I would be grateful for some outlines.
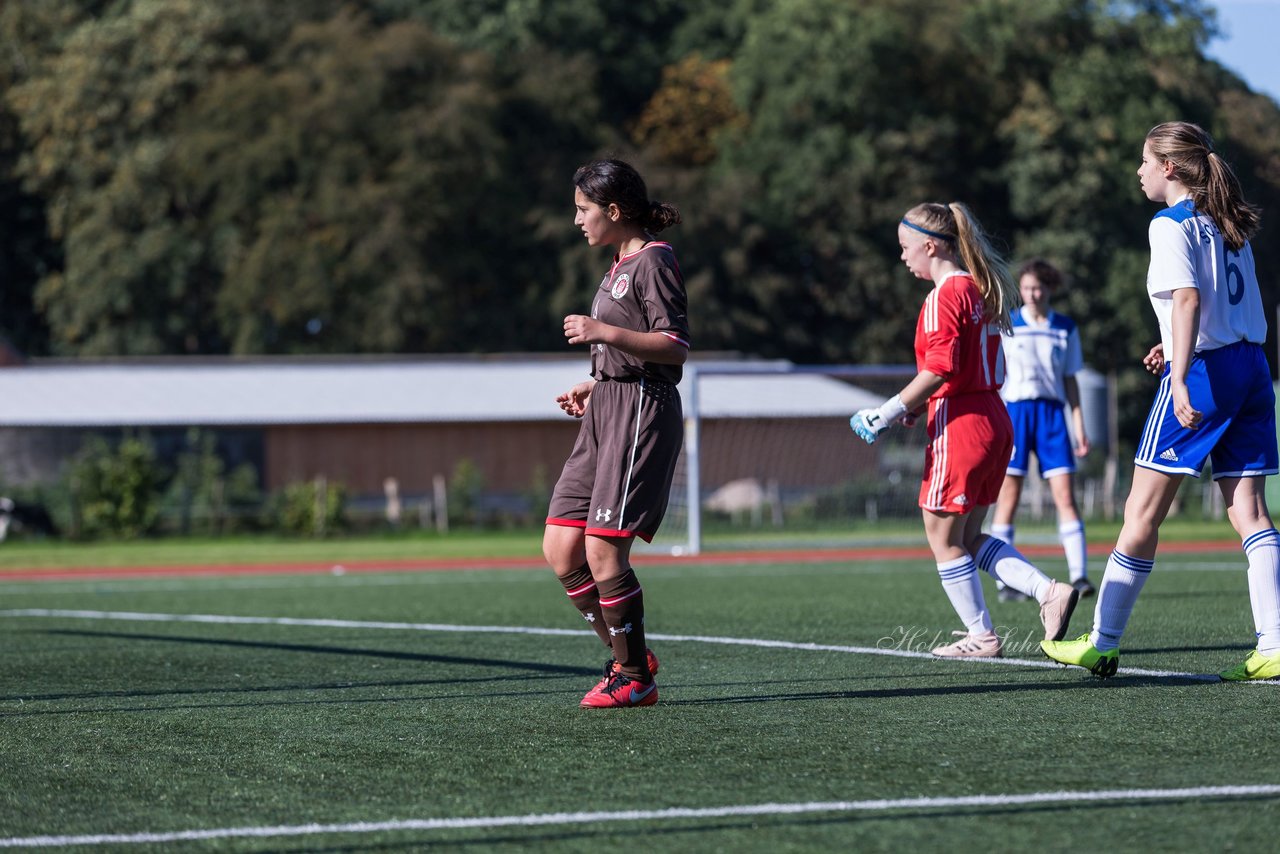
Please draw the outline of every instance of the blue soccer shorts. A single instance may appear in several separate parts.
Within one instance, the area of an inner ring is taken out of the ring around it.
[[[1195,354],[1186,377],[1191,404],[1203,414],[1198,429],[1182,428],[1174,412],[1168,367],[1164,372],[1135,457],[1135,465],[1171,474],[1188,474],[1198,477],[1207,459],[1212,462],[1213,478],[1266,476],[1280,473],[1280,455],[1277,451],[1275,395],[1266,358],[1260,345],[1241,341],[1225,347]]]
[[[1026,476],[1029,471],[1029,455],[1034,452],[1038,461],[1041,477],[1046,479],[1060,475],[1073,473],[1076,469],[1070,434],[1067,427],[1064,404],[1060,401],[1045,399],[1008,402],[1007,406],[1014,431],[1014,452],[1006,471],[1008,475]]]

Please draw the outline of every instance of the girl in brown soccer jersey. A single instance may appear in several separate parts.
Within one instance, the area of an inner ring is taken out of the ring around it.
[[[665,513],[675,465],[683,440],[683,411],[677,389],[689,348],[687,300],[682,276],[671,246],[652,235],[681,220],[675,207],[649,200],[645,183],[633,167],[616,159],[588,163],[574,173],[576,222],[591,246],[609,245],[617,249],[610,269],[597,290],[589,315],[568,315],[562,323],[568,343],[591,345],[591,378],[556,397],[561,409],[582,421],[578,438],[552,494],[544,538],[544,555],[566,589],[567,595],[612,652],[602,679],[580,702],[584,708],[613,708],[651,705],[657,701],[656,660],[645,644],[642,590],[628,559],[635,536],[650,542]]]

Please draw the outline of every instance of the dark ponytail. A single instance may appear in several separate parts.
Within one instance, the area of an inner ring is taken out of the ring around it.
[[[635,223],[648,232],[655,233],[681,222],[680,212],[673,205],[649,200],[645,181],[631,165],[621,160],[609,159],[590,162],[577,169],[574,176],[574,185],[588,200],[602,207],[616,203],[624,220]]]
[[[643,224],[645,230],[653,233],[657,233],[670,226],[681,223],[681,216],[677,208],[669,204],[655,201],[650,203],[647,220]]]

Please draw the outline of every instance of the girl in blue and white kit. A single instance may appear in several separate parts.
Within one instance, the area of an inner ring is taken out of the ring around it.
[[[1161,340],[1144,359],[1147,369],[1162,376],[1136,455],[1132,488],[1125,507],[1124,523],[1100,586],[1092,632],[1075,641],[1042,642],[1043,651],[1054,660],[1087,668],[1104,679],[1117,671],[1119,642],[1139,594],[1154,565],[1159,531],[1184,476],[1198,476],[1207,459],[1224,497],[1229,519],[1243,542],[1258,647],[1241,664],[1220,674],[1227,681],[1280,678],[1280,537],[1269,514],[1264,495],[1265,478],[1280,471],[1276,434],[1275,396],[1263,347],[1267,330],[1249,239],[1259,230],[1260,210],[1244,201],[1238,180],[1202,128],[1183,121],[1155,126],[1147,135],[1138,172],[1146,198],[1166,205],[1149,224],[1151,258],[1146,287],[1161,328]]]
[[[1076,322],[1050,308],[1050,300],[1062,284],[1062,272],[1041,258],[1027,261],[1019,271],[1018,283],[1023,305],[1012,312],[1012,336],[1004,340],[1006,378],[1000,394],[1006,403],[1014,429],[1014,450],[992,518],[991,534],[1009,543],[1014,543],[1015,515],[1030,468],[1030,457],[1035,454],[1041,478],[1048,482],[1057,513],[1059,537],[1065,552],[1071,584],[1082,598],[1096,593],[1087,576],[1087,552],[1084,525],[1074,499],[1075,457],[1083,457],[1090,451],[1076,375],[1083,367],[1082,348]],[[1023,598],[1016,590],[1001,587],[1000,599]]]

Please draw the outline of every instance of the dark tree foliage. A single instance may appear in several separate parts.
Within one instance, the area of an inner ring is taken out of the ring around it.
[[[1152,124],[1178,117],[1208,127],[1266,217],[1255,247],[1269,317],[1275,312],[1280,250],[1271,222],[1280,208],[1280,110],[1203,53],[1215,20],[1201,0],[974,0],[734,0],[718,3],[539,0],[300,0],[284,4],[254,0],[10,0],[0,8],[0,330],[32,352],[64,355],[563,351],[559,317],[585,308],[609,258],[583,244],[573,224],[571,171],[587,158],[609,153],[634,160],[648,178],[652,195],[680,206],[686,221],[670,233],[688,278],[696,346],[811,362],[908,362],[921,287],[899,264],[894,223],[921,200],[968,202],[1015,262],[1036,253],[1059,263],[1072,279],[1061,306],[1079,320],[1091,364],[1120,372],[1129,419],[1137,417],[1149,386],[1137,363],[1156,336],[1144,291],[1147,222],[1155,210],[1139,193],[1134,172],[1143,137]]]

